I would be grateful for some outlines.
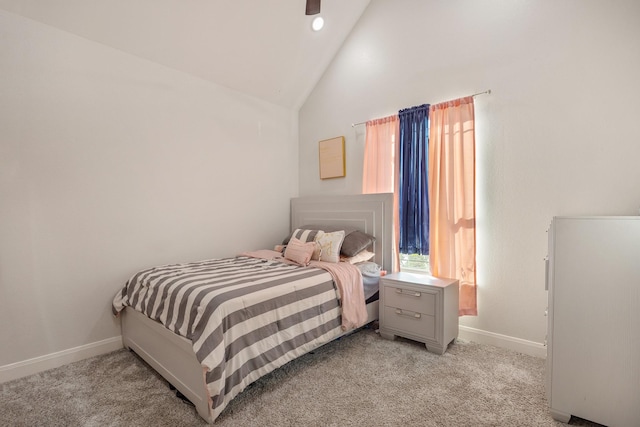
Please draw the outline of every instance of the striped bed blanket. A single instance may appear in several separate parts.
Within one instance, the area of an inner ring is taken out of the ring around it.
[[[136,273],[115,297],[112,308],[115,315],[128,306],[159,322],[168,329],[192,342],[195,354],[202,367],[212,415],[215,420],[232,398],[254,381],[288,362],[339,336],[343,331],[339,296],[331,274],[323,269],[292,265],[275,260],[240,256],[228,258],[150,268]]]

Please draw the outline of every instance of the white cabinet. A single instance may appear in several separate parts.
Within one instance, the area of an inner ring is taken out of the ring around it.
[[[566,423],[572,415],[609,426],[640,426],[640,217],[554,217],[549,233],[549,250],[547,274],[547,285],[549,292],[548,344],[546,378],[547,393],[552,417]]]
[[[458,280],[442,279],[424,275],[401,272],[383,276],[380,281],[380,333],[383,338],[392,339],[397,335],[425,343],[427,350],[441,355],[446,351],[448,344],[458,336]]]

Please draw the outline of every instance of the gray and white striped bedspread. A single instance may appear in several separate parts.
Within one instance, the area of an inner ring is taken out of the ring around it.
[[[240,256],[235,258],[229,258],[151,268],[135,274],[113,300],[113,311],[115,315],[128,306],[161,323],[171,331],[192,341],[194,351],[203,368],[213,419],[219,415],[231,399],[251,383],[264,375],[341,334],[341,313],[336,291],[330,274],[324,270],[285,264],[280,262]]]

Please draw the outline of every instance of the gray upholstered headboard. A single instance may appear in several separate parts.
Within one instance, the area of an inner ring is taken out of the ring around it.
[[[334,226],[344,226],[358,229],[375,237],[376,241],[374,247],[375,256],[374,261],[388,271],[392,271],[393,197],[392,193],[329,196],[314,196],[295,198],[291,199],[291,230],[310,224]]]

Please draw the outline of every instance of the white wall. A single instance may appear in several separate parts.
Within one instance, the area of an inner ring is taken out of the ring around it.
[[[242,250],[270,247],[287,233],[289,225],[289,198],[298,194],[297,113],[231,91],[199,79],[0,10],[0,367],[116,337],[120,334],[119,323],[110,313],[112,298],[136,270],[156,264],[234,255]]]
[[[600,1],[594,0],[529,1],[521,0],[440,0],[373,0],[300,112],[300,196],[322,193],[360,193],[365,126],[351,128],[351,123],[393,114],[402,108],[447,100],[491,89],[493,94],[476,97],[477,139],[477,257],[479,316],[460,318],[464,330],[541,347],[546,335],[544,272],[547,227],[553,215],[636,215],[640,206],[640,131],[636,124],[640,115],[640,3],[635,0]],[[340,135],[347,137],[347,178],[320,182],[318,176],[317,141]]]

